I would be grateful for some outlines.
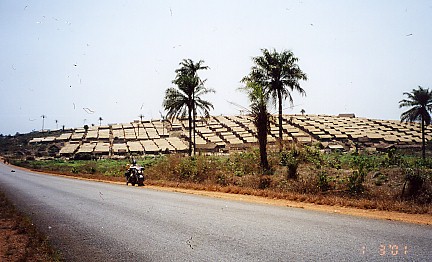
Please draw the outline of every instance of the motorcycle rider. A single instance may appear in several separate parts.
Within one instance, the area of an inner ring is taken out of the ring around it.
[[[136,184],[137,182],[139,186],[145,185],[143,184],[144,178],[142,171],[143,170],[141,166],[137,165],[137,163],[135,159],[132,159],[132,163],[129,166],[128,170],[125,174],[126,178],[126,183],[127,185],[130,181],[132,175],[136,175]],[[133,186],[135,182],[131,182],[132,184]],[[134,181],[133,179],[132,181]]]
[[[137,167],[137,163],[135,159],[132,159],[132,163],[129,168],[131,168],[129,169],[133,168]]]

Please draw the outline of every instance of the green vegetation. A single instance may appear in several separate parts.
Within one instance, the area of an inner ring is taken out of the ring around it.
[[[116,180],[116,178],[123,178],[124,173],[130,162],[129,160],[119,160],[105,159],[96,161],[94,160],[72,160],[55,159],[51,160],[14,160],[10,163],[35,170],[54,172],[67,175],[73,174],[76,175],[85,175],[86,177],[103,178],[112,180]],[[141,158],[140,164],[144,166],[144,167],[152,165],[159,160],[158,158],[152,157]]]

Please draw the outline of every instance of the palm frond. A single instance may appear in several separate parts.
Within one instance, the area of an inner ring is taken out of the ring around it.
[[[407,99],[403,99],[399,101],[399,108],[406,107],[412,107],[406,111],[401,114],[401,121],[406,121],[411,122],[424,120],[426,125],[429,125],[431,122],[431,117],[429,112],[432,111],[432,92],[420,86],[419,85],[417,89],[413,89],[411,93],[404,92],[403,95],[407,96]]]

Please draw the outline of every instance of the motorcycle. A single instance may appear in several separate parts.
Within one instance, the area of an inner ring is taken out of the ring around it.
[[[143,167],[137,166],[132,166],[125,172],[126,184],[127,186],[130,182],[134,187],[136,183],[139,186],[144,186],[144,172],[143,174],[144,169]]]

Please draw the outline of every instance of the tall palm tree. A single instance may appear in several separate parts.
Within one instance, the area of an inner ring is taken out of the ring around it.
[[[165,93],[165,97],[162,105],[167,112],[167,118],[173,119],[177,117],[184,117],[188,116],[189,128],[189,155],[192,156],[192,144],[196,144],[192,140],[192,132],[195,126],[193,125],[194,111],[196,115],[196,110],[202,111],[207,118],[209,115],[209,110],[213,109],[213,105],[209,102],[201,98],[201,96],[215,91],[204,87],[204,82],[195,74],[193,75],[182,67],[176,71],[177,75],[173,82],[178,87],[176,88],[172,87],[167,89]]]
[[[102,117],[98,117],[100,118],[98,119],[100,123],[100,127],[101,125],[101,121],[102,123],[103,119]]]
[[[209,69],[209,67],[204,65],[204,60],[199,60],[199,61],[195,63],[192,59],[184,59],[183,61],[178,64],[182,67],[174,71],[178,74],[186,75],[192,77],[197,77],[198,81],[198,82],[202,82],[199,84],[204,84],[205,80],[202,81],[198,76],[197,72],[200,70],[205,70]],[[192,117],[193,129],[192,127],[193,135],[193,151],[195,154],[196,148],[196,114],[197,116],[196,108],[193,104],[192,112]],[[192,99],[194,102],[195,98],[195,94],[192,94]],[[193,88],[192,86],[189,88]]]
[[[269,96],[260,84],[256,82],[248,81],[241,81],[245,83],[245,86],[241,88],[248,96],[250,103],[250,112],[252,116],[254,125],[257,129],[257,136],[259,144],[260,154],[260,165],[264,173],[266,173],[270,170],[268,161],[267,156],[267,136],[269,131],[270,123],[270,115],[267,109],[267,105],[269,101]]]
[[[252,59],[255,64],[252,68],[250,74],[247,78],[252,78],[259,82],[270,95],[276,107],[277,104],[278,112],[279,140],[280,150],[282,150],[282,122],[283,100],[288,99],[291,105],[293,105],[293,99],[290,91],[297,91],[302,95],[306,95],[305,90],[300,85],[299,80],[307,80],[307,76],[300,68],[297,64],[298,58],[294,56],[293,52],[285,50],[280,53],[274,49],[270,51],[266,49],[262,49],[262,56],[253,57]]]
[[[404,99],[399,102],[399,107],[411,107],[409,110],[401,114],[401,121],[413,122],[417,121],[421,121],[422,143],[422,156],[425,160],[425,126],[431,124],[431,116],[429,112],[432,112],[432,90],[430,91],[419,86],[418,89],[413,89],[411,93],[403,92],[404,95],[408,96],[408,99]]]

